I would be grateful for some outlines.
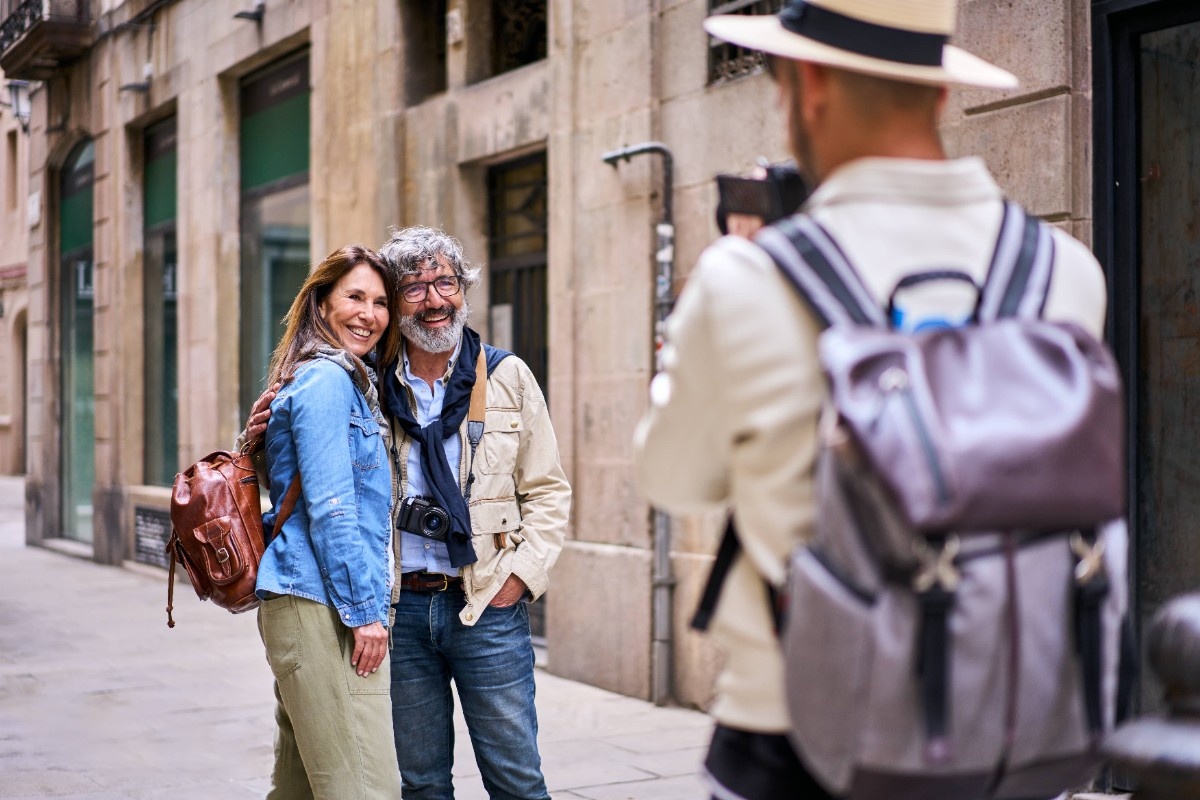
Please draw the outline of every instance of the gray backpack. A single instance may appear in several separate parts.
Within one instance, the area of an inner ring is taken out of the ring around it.
[[[1117,717],[1126,597],[1124,410],[1118,367],[1105,347],[1076,326],[1041,320],[1055,257],[1048,227],[1007,203],[999,239],[973,315],[966,325],[913,334],[895,331],[835,242],[809,217],[795,216],[762,231],[756,238],[826,326],[817,345],[830,392],[820,423],[816,475],[818,505],[812,542],[795,550],[780,605],[792,742],[805,765],[832,793],[853,800],[965,800],[1050,797],[1087,783],[1100,765],[1097,746]],[[705,625],[737,545],[730,528],[696,619]],[[897,289],[924,280],[971,280],[964,273],[940,270],[906,278]]]

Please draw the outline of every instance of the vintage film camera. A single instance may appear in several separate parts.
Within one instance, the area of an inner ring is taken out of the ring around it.
[[[730,213],[738,213],[762,218],[764,223],[768,224],[791,214],[798,210],[810,193],[809,188],[793,162],[771,165],[761,159],[759,164],[767,173],[761,178],[719,173],[716,177],[719,200],[716,211],[717,225],[723,235],[727,233],[726,216]]]
[[[401,504],[397,527],[402,531],[445,543],[451,527],[449,514],[436,504],[432,498],[425,496],[412,496],[405,499]]]

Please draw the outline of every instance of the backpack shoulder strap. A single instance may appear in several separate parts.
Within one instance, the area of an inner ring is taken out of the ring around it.
[[[1054,244],[1049,226],[1012,201],[1005,201],[1003,215],[995,249],[980,298],[978,317],[979,321],[989,321],[1009,317],[1036,319],[1041,317],[1049,291],[1054,265]]]
[[[732,514],[730,514],[716,555],[702,594],[690,623],[691,628],[701,632],[707,631],[711,623],[722,589],[736,558],[742,549],[736,530]],[[764,578],[762,582],[765,588],[767,604],[771,613],[776,636],[781,633],[783,620],[782,615],[781,596],[772,584]]]
[[[300,474],[298,470],[280,504],[279,510],[275,518],[268,544],[275,538],[294,509],[301,492]]]
[[[887,327],[887,319],[844,253],[827,231],[806,215],[795,215],[763,228],[755,238],[756,243],[768,253],[788,280],[806,300],[824,327],[836,325],[860,325]]]
[[[732,520],[732,514],[728,520],[712,567],[700,600],[690,623],[691,627],[698,631],[708,631],[722,588],[740,548]]]

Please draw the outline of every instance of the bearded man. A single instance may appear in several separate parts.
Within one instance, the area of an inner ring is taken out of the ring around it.
[[[399,276],[399,324],[404,343],[399,363],[380,370],[381,397],[391,421],[394,496],[397,500],[395,615],[390,647],[394,733],[405,800],[439,800],[453,797],[451,778],[454,747],[452,678],[461,701],[477,764],[490,797],[541,800],[549,797],[540,766],[534,698],[534,665],[527,606],[547,590],[550,571],[562,547],[571,498],[544,396],[529,367],[516,356],[488,346],[466,324],[471,312],[464,293],[478,282],[479,269],[465,263],[460,243],[440,230],[413,226],[396,232],[379,252]],[[486,403],[482,438],[472,439],[468,414],[478,363],[486,366]]]

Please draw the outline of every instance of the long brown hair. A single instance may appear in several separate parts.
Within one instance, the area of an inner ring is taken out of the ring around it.
[[[283,337],[273,353],[270,363],[268,385],[290,381],[297,365],[311,356],[315,348],[323,344],[340,349],[345,347],[320,314],[320,306],[341,278],[360,264],[366,264],[379,274],[383,282],[388,302],[389,322],[375,349],[376,365],[381,368],[398,357],[401,337],[396,321],[399,311],[397,284],[391,272],[376,252],[360,245],[348,245],[332,252],[315,268],[302,285],[286,316],[286,327]]]

